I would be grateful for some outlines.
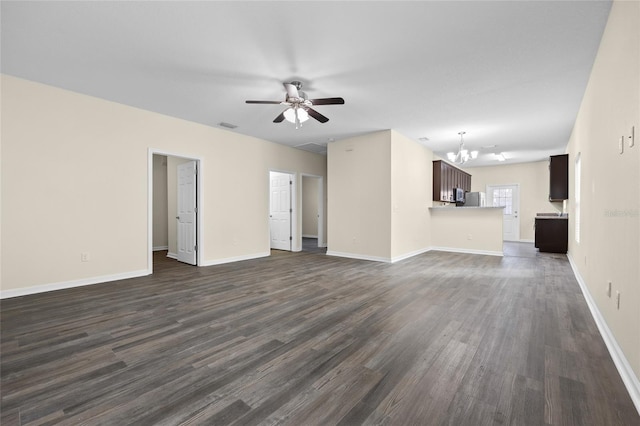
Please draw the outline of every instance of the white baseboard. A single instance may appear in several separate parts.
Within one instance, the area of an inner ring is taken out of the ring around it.
[[[436,251],[441,251],[458,253],[471,254],[486,255],[503,257],[504,253],[501,251],[490,251],[484,250],[466,249],[447,247],[431,247],[431,250]]]
[[[210,266],[223,264],[241,261],[248,260],[270,256],[270,249],[269,251],[239,256],[226,258],[218,259],[207,261],[202,262],[199,266]]]
[[[535,240],[529,239],[520,239],[519,242],[526,243],[535,243]]]
[[[338,252],[330,250],[327,251],[326,255],[332,256],[349,258],[363,260],[376,261],[380,262],[393,263],[410,258],[417,255],[431,251],[441,251],[471,254],[499,256],[504,256],[503,252],[478,250],[461,249],[457,248],[441,247],[429,247],[422,249],[399,256],[391,258],[371,256],[352,253]]]
[[[168,250],[168,246],[155,246],[151,249],[154,251],[161,251]]]
[[[302,237],[305,238],[318,238],[318,236],[316,235],[306,234],[302,234]]]
[[[168,252],[167,255],[168,258],[177,259],[177,254],[172,252]]]
[[[17,289],[12,289],[0,291],[0,299],[10,298],[34,294],[58,290],[84,286],[108,282],[149,275],[153,272],[145,269],[117,274],[86,278],[75,280],[47,284]]]
[[[640,414],[640,381],[637,377],[610,329],[590,293],[586,283],[579,273],[577,266],[569,253],[567,253],[567,257],[592,315],[613,360],[616,367],[639,414]]]
[[[382,262],[391,263],[393,259],[389,258],[381,257],[365,255],[353,253],[339,252],[328,250],[325,255],[331,256],[348,258],[362,260]]]
[[[431,246],[426,248],[421,249],[411,252],[398,256],[392,258],[391,262],[393,263],[397,262],[416,256],[427,252],[432,250]]]

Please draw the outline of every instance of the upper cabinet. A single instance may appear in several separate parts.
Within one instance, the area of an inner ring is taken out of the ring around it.
[[[569,197],[568,163],[569,159],[568,154],[550,156],[550,162],[549,166],[550,174],[550,180],[549,201],[560,201],[567,200]]]
[[[433,161],[433,201],[453,202],[453,188],[462,188],[465,192],[469,192],[471,189],[471,175],[441,160]]]

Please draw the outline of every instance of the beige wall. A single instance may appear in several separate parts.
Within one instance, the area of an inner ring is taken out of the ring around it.
[[[502,236],[503,228],[503,213],[501,208],[468,208],[456,207],[442,208],[434,207],[431,211],[432,245],[434,249],[479,253],[494,255],[503,255],[503,241]]]
[[[431,236],[430,213],[429,208],[432,204],[432,151],[394,131],[391,132],[391,260],[404,257],[428,249],[431,244]]]
[[[155,155],[153,157],[153,244],[154,250],[168,247],[168,229],[167,172],[167,156]]]
[[[548,160],[540,162],[526,163],[471,168],[467,167],[463,169],[472,175],[472,191],[479,191],[486,192],[487,185],[519,184],[520,192],[520,241],[534,241],[534,226],[536,212],[555,212],[562,211],[562,203],[549,203],[549,179]]]
[[[385,261],[395,261],[428,250],[431,238],[430,214],[432,183],[432,153],[428,149],[392,130],[385,130],[329,144],[328,158],[329,200],[329,240],[328,253],[351,257]]]
[[[390,131],[381,131],[365,135],[330,143],[328,147],[327,169],[328,179],[328,253],[381,260],[389,260],[391,256],[391,164],[390,160],[391,152]]]
[[[615,1],[613,5],[582,103],[567,149],[570,156],[570,193],[575,195],[574,162],[579,152],[582,160],[581,209],[581,238],[579,244],[575,240],[575,196],[571,196],[569,203],[570,222],[569,255],[572,261],[612,334],[635,373],[636,379],[640,376],[640,70],[640,2]],[[618,145],[619,137],[630,135],[631,126],[635,126],[635,146],[630,148],[625,138],[624,154],[619,154]],[[605,290],[608,281],[612,282],[614,297],[608,299]],[[615,305],[615,291],[621,292],[620,310]]]
[[[268,171],[272,169],[326,176],[326,158],[322,156],[234,133],[3,75],[2,84],[2,290],[31,288],[56,283],[79,283],[148,273],[149,238],[148,233],[148,183],[149,149],[184,157],[201,159],[201,179],[203,186],[201,255],[204,265],[269,254],[268,207]],[[90,253],[89,262],[81,262],[81,253]]]
[[[302,179],[302,236],[318,237],[318,217],[319,195],[319,187],[320,179],[318,178],[303,176]]]

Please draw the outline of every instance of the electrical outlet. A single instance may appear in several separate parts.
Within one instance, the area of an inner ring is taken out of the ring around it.
[[[606,293],[609,298],[611,298],[612,286],[612,282],[610,281],[608,281],[607,286]]]
[[[90,259],[90,253],[86,252],[82,252],[80,258],[81,256],[81,262],[88,262]]]
[[[619,311],[620,307],[620,300],[621,296],[619,291],[616,291],[616,298],[617,308]]]

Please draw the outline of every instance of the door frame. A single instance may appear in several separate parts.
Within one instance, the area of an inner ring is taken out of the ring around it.
[[[517,215],[517,239],[512,241],[521,241],[521,232],[520,227],[521,223],[520,219],[521,215],[520,212],[521,196],[520,183],[506,183],[502,184],[487,184],[485,190],[486,198],[489,199],[490,189],[497,187],[510,186],[516,186],[518,193],[517,205],[514,209]],[[491,205],[493,205],[493,201],[491,199]],[[503,233],[503,241],[504,239],[504,231]]]
[[[172,152],[153,148],[148,148],[148,164],[147,185],[148,189],[147,212],[147,232],[148,236],[147,249],[147,267],[149,274],[153,274],[153,155],[161,155],[196,161],[197,172],[196,179],[196,202],[198,210],[196,214],[196,244],[198,248],[196,255],[196,266],[202,265],[202,253],[204,249],[203,236],[203,228],[202,223],[204,215],[203,203],[202,178],[204,171],[204,163],[202,158],[198,156],[181,153]]]
[[[291,217],[291,252],[297,252],[301,251],[301,236],[298,227],[301,222],[298,217],[300,214],[300,209],[298,205],[298,179],[300,179],[299,175],[297,172],[281,169],[272,169],[267,170],[267,190],[265,190],[267,211],[266,213],[267,229],[266,239],[267,237],[267,245],[269,252],[271,249],[271,239],[270,235],[271,229],[271,225],[269,220],[269,216],[271,207],[270,201],[271,185],[271,172],[281,173],[290,175],[292,180],[291,191],[291,206],[292,210]]]
[[[318,247],[326,247],[326,243],[324,240],[324,183],[323,176],[316,175],[304,173],[301,173],[301,188],[303,188],[302,183],[302,178],[306,177],[310,178],[314,178],[318,179],[318,227],[317,231],[318,235]],[[302,233],[300,233],[300,239],[299,244],[302,248]],[[301,194],[302,198],[304,198],[304,194]],[[299,215],[302,215],[302,210],[301,210]]]

